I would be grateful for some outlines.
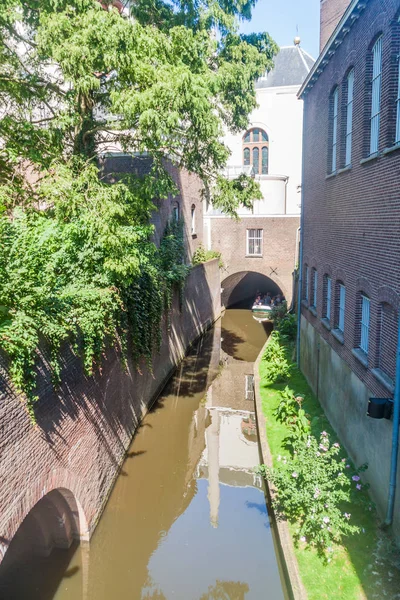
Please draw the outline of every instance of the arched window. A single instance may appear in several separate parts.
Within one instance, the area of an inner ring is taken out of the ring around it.
[[[268,174],[269,146],[269,139],[267,133],[263,130],[259,128],[254,128],[247,131],[243,137],[243,165],[246,166],[252,165],[255,174],[260,174],[264,175]]]

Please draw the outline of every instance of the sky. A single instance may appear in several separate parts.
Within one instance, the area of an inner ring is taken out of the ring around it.
[[[313,58],[317,58],[319,51],[319,18],[320,0],[259,0],[253,11],[252,20],[241,24],[240,31],[246,33],[267,31],[280,46],[292,45],[294,37],[298,34],[301,39],[301,47],[310,54]]]

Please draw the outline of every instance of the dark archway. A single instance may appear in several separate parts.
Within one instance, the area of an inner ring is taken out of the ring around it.
[[[0,598],[12,598],[17,600],[27,598],[34,600],[50,600],[54,594],[73,554],[79,542],[79,513],[77,504],[73,495],[69,490],[61,489],[49,492],[35,505],[23,521],[12,540],[0,566]],[[51,553],[51,565],[48,557]]]
[[[224,279],[221,285],[222,289],[222,305],[228,308],[250,308],[258,292],[265,295],[268,291],[273,296],[280,294],[282,295],[282,290],[272,279],[260,273],[256,272],[243,271],[238,273],[233,274]]]

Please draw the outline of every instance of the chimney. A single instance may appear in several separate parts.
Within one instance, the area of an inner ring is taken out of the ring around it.
[[[321,52],[340,20],[350,3],[350,0],[321,0],[320,5],[320,52]]]

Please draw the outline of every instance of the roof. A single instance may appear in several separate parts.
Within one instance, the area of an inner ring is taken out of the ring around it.
[[[309,91],[330,60],[334,56],[336,49],[340,46],[345,36],[350,32],[351,28],[365,8],[369,0],[352,0],[322,51],[312,68],[298,93],[300,99],[305,93]]]
[[[305,80],[314,63],[314,59],[298,45],[281,47],[274,60],[274,67],[266,76],[261,78],[257,81],[255,86],[257,89],[264,88],[291,86],[301,86]]]

